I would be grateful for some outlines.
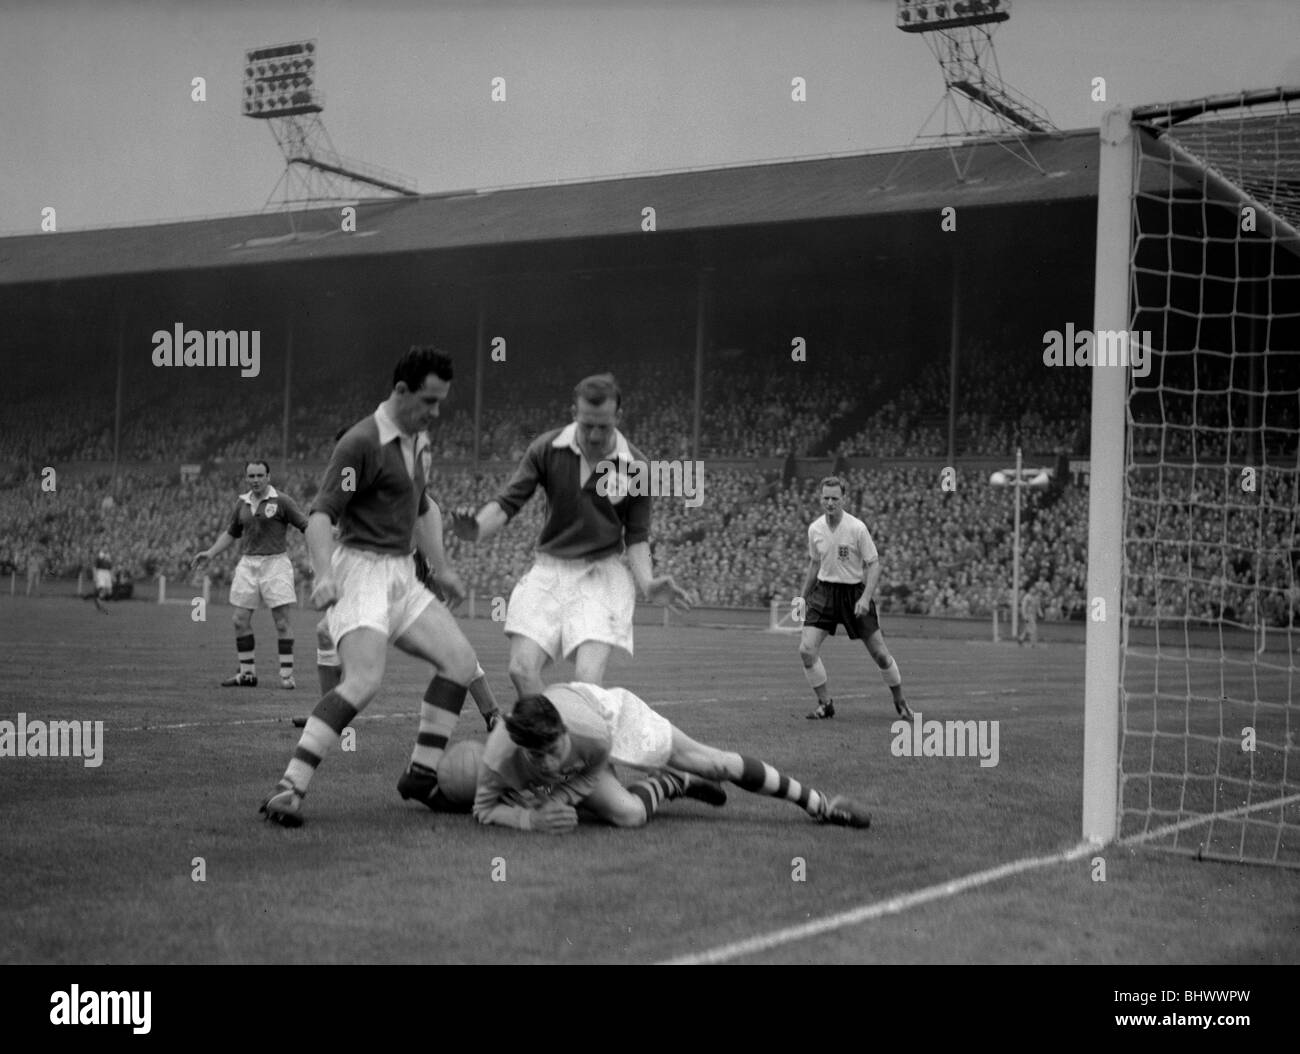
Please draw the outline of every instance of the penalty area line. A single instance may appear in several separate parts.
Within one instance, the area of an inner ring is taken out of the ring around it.
[[[1086,841],[1051,855],[1022,859],[900,896],[877,902],[703,951],[680,956],[664,961],[658,965],[697,965],[721,963],[829,932],[854,926],[948,897],[1022,873],[1076,860],[1098,851],[1099,845]]]

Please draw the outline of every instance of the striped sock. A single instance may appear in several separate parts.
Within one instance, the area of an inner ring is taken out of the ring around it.
[[[467,694],[466,686],[458,684],[438,674],[429,685],[421,705],[419,728],[411,759],[411,763],[435,771],[444,752],[448,740],[456,725]]]
[[[236,636],[236,646],[238,657],[240,674],[255,674],[255,658],[254,635],[250,633]]]
[[[742,755],[742,776],[732,781],[746,791],[786,799],[797,804],[813,817],[821,818],[828,800],[825,795],[811,787],[806,787],[761,760]]]
[[[305,795],[316,768],[324,757],[338,742],[344,729],[358,714],[357,708],[334,690],[322,698],[309,717],[293,756],[285,771],[284,780],[301,794]]]
[[[282,679],[292,677],[294,672],[294,658],[293,654],[294,640],[290,638],[278,638],[278,644],[280,675]]]
[[[647,821],[652,817],[663,802],[683,796],[685,789],[684,779],[671,771],[663,770],[640,780],[628,786],[627,790],[641,801]]]

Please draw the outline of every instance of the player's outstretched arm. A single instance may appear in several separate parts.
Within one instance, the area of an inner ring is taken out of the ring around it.
[[[627,547],[628,561],[639,592],[646,599],[682,612],[689,610],[695,601],[690,593],[679,586],[671,576],[654,576],[648,542],[639,542]]]
[[[460,506],[452,512],[452,531],[463,540],[473,542],[483,542],[489,540],[504,527],[509,518],[503,508],[495,500],[489,502],[476,512],[469,506]]]
[[[192,560],[191,567],[196,568],[219,555],[231,546],[235,540],[227,531],[223,532],[210,548],[197,553]]]

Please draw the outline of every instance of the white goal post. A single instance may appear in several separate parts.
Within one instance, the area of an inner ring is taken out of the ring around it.
[[[1099,843],[1110,843],[1116,835],[1119,702],[1123,464],[1123,427],[1128,380],[1126,369],[1094,369],[1092,390],[1087,591],[1083,838]],[[1129,322],[1129,266],[1134,153],[1130,110],[1119,108],[1106,113],[1101,124],[1093,331],[1127,331]]]
[[[1300,88],[1278,88],[1107,113],[1101,125],[1093,334],[1122,351],[1109,362],[1093,360],[1088,547],[1083,836],[1096,843],[1143,843],[1200,858],[1300,867],[1300,575],[1300,174]]]

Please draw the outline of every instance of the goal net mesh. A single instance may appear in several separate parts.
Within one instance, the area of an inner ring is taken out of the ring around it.
[[[1300,91],[1278,91],[1139,109],[1132,114],[1136,144],[1130,266],[1130,338],[1139,345],[1128,384],[1123,527],[1124,628],[1120,680],[1119,837],[1205,858],[1300,866],[1300,711],[1295,697],[1300,647],[1300,543],[1296,525],[1300,500],[1300,154]]]

